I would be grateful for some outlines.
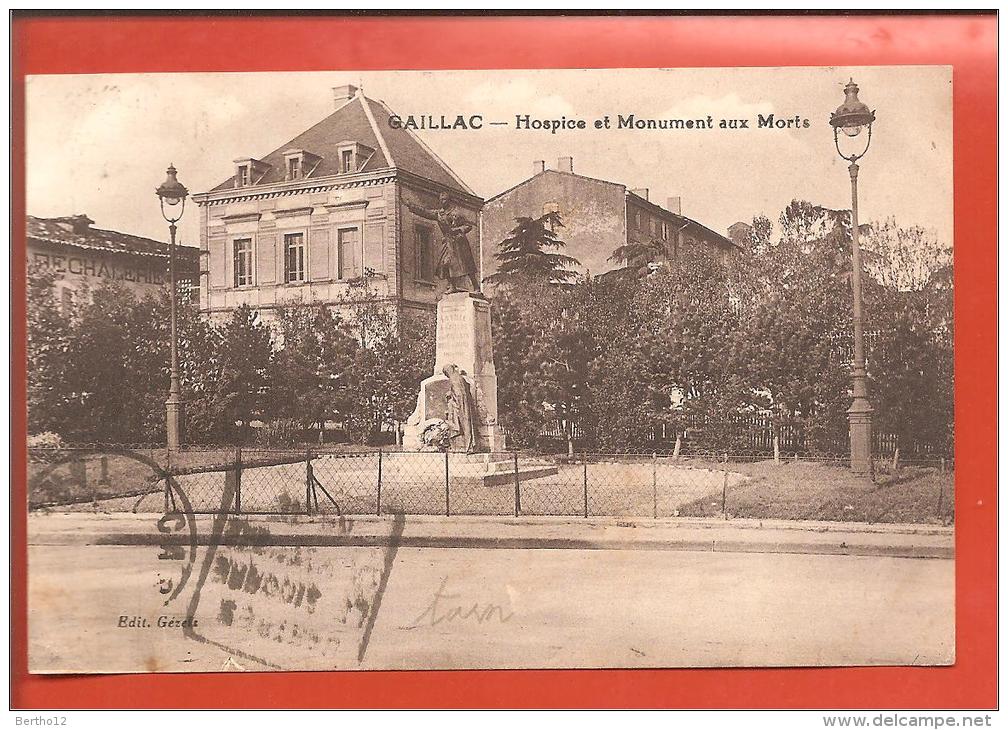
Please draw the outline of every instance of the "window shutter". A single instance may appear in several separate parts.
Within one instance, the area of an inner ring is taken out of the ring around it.
[[[309,280],[324,280],[330,278],[329,249],[329,229],[311,229],[309,236],[309,248],[308,263],[310,268],[309,275]]]
[[[219,239],[210,239],[208,243],[210,255],[209,258],[209,283],[212,288],[219,288],[228,286],[227,271],[227,243],[225,239],[217,238]]]
[[[257,238],[256,263],[257,270],[254,279],[255,283],[271,284],[276,282],[276,247],[277,235],[273,233],[260,234]]]

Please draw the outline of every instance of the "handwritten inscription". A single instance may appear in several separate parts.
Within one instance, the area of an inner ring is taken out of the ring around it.
[[[500,623],[507,623],[515,614],[511,611],[506,611],[500,604],[490,603],[481,604],[477,602],[470,604],[466,602],[459,603],[459,594],[446,593],[446,586],[447,578],[443,578],[440,585],[436,590],[430,603],[418,617],[406,628],[413,629],[425,626],[436,626],[443,623],[451,623],[455,621],[474,621],[478,624],[482,624],[496,620]]]

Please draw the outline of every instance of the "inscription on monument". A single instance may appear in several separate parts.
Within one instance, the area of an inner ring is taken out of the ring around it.
[[[456,363],[465,369],[472,367],[466,363],[473,354],[468,346],[470,337],[466,337],[467,327],[467,319],[465,310],[450,311],[446,306],[438,323],[436,352],[438,364]]]

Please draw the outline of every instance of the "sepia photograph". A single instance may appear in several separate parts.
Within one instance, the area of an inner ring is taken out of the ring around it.
[[[27,494],[28,670],[40,674],[389,670],[946,666],[956,663],[953,203],[953,68],[946,65],[42,74],[25,78],[28,471]]]

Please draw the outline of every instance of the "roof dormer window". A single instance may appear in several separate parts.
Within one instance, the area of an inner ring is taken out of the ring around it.
[[[236,167],[235,178],[235,187],[246,187],[258,184],[270,168],[270,164],[251,158],[235,160]]]
[[[284,177],[285,181],[294,181],[309,177],[320,160],[318,156],[301,149],[291,149],[284,152]]]
[[[373,149],[357,142],[345,141],[338,146],[338,152],[339,174],[346,174],[359,172],[364,168],[368,161],[374,153]]]

